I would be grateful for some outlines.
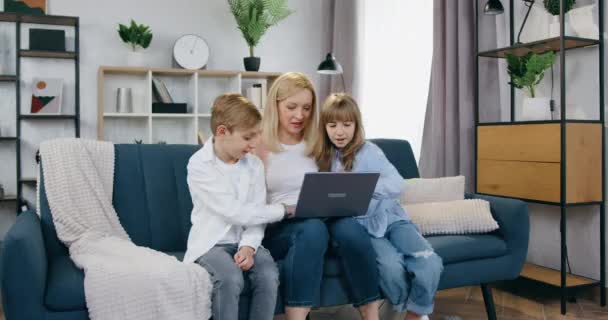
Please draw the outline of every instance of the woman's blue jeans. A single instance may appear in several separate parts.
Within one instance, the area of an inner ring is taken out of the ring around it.
[[[313,306],[320,296],[320,292],[325,255],[330,244],[341,262],[342,272],[351,300],[356,307],[380,299],[378,273],[376,261],[376,255],[371,243],[371,238],[361,225],[351,218],[341,218],[324,220],[318,219],[288,220],[267,227],[266,236],[263,243],[265,247],[269,249],[275,261],[283,260],[279,291],[287,307],[304,307]]]

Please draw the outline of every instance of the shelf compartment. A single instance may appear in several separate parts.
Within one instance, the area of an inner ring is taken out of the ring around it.
[[[520,275],[521,277],[544,283],[554,286],[559,287],[561,286],[561,274],[559,270],[549,268],[529,263],[525,263]],[[598,280],[593,279],[566,273],[566,287],[570,288],[575,287],[598,285]]]
[[[76,59],[78,55],[74,52],[64,51],[50,51],[30,50],[20,50],[20,57],[42,58],[65,59]]]
[[[497,58],[506,58],[506,54],[513,54],[517,56],[523,56],[529,52],[533,52],[537,54],[541,54],[550,51],[560,51],[560,38],[558,37],[551,38],[528,43],[518,44],[511,46],[487,51],[479,52],[478,56],[482,57]],[[565,36],[565,50],[588,47],[599,45],[599,40],[575,37]]]
[[[152,124],[152,130],[151,143],[158,143],[162,141],[169,144],[182,144],[186,143],[191,144],[195,144],[196,142],[195,118],[193,117],[184,118],[168,117],[153,117]]]
[[[135,140],[140,140],[144,143],[150,143],[149,134],[150,126],[150,118],[148,113],[144,116],[128,117],[123,116],[113,117],[105,117],[104,125],[102,135],[98,138],[101,140],[110,141],[116,143],[127,144],[131,144],[135,143]]]

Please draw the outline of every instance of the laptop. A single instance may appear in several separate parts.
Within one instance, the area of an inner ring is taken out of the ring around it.
[[[295,218],[350,217],[365,215],[367,211],[380,174],[371,172],[369,173],[344,173],[319,172],[315,173],[306,173],[295,211]]]

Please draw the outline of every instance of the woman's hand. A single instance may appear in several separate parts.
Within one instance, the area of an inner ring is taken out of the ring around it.
[[[234,260],[237,265],[242,271],[246,271],[250,270],[253,266],[254,265],[254,261],[255,249],[251,247],[247,246],[241,247],[234,256]]]

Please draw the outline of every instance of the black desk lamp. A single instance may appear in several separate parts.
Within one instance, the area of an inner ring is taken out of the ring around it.
[[[484,8],[484,14],[493,15],[503,14],[504,10],[502,3],[498,0],[488,0]],[[516,43],[520,43],[520,37],[531,10],[532,7],[536,0],[522,0],[528,8],[524,19],[522,23],[518,34]]]

